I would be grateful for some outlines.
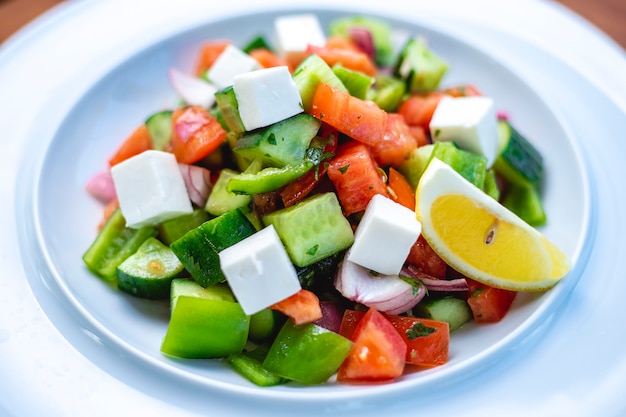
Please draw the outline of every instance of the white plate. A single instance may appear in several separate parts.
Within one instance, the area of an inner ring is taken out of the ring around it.
[[[166,11],[152,14],[143,30],[133,27],[120,39],[101,40],[102,50],[85,52],[74,68],[51,68],[48,79],[27,85],[24,94],[43,88],[47,95],[29,100],[38,124],[33,128],[12,128],[28,145],[14,148],[16,157],[30,152],[17,179],[17,219],[29,283],[43,311],[73,348],[61,342],[22,287],[21,299],[7,302],[10,324],[6,326],[5,345],[14,356],[24,341],[16,331],[25,324],[54,334],[53,352],[55,347],[64,354],[51,356],[32,348],[23,351],[29,356],[61,359],[67,373],[79,359],[79,375],[131,398],[138,404],[166,408],[157,398],[189,410],[202,410],[209,398],[216,410],[252,410],[228,398],[234,393],[245,392],[247,400],[277,412],[266,397],[279,397],[282,404],[306,404],[313,415],[345,408],[360,413],[383,409],[415,407],[414,401],[437,410],[461,410],[460,404],[437,404],[443,386],[455,395],[480,381],[489,387],[483,375],[493,374],[486,366],[503,373],[495,381],[517,380],[517,385],[531,381],[518,366],[539,367],[535,355],[547,345],[541,340],[564,332],[562,313],[551,315],[576,284],[592,243],[601,244],[601,223],[588,234],[588,226],[595,226],[593,213],[604,188],[590,196],[584,159],[589,159],[593,168],[596,160],[585,146],[584,158],[579,151],[581,130],[563,131],[562,126],[582,121],[574,116],[560,120],[550,113],[549,106],[564,114],[563,105],[556,105],[551,89],[529,76],[531,66],[518,63],[496,42],[485,48],[485,39],[494,34],[483,22],[450,16],[426,22],[422,15],[414,19],[436,48],[441,46],[453,69],[446,81],[463,80],[475,82],[513,114],[515,122],[535,140],[548,160],[550,182],[546,191],[549,214],[554,220],[544,231],[579,261],[577,270],[554,292],[518,305],[506,322],[488,329],[480,341],[476,331],[462,333],[449,366],[410,376],[406,382],[374,388],[352,387],[280,388],[262,391],[246,386],[232,373],[224,375],[214,361],[190,364],[167,361],[157,353],[165,319],[163,306],[153,309],[147,304],[121,296],[87,274],[77,260],[93,237],[87,233],[96,223],[99,210],[81,191],[87,177],[104,165],[102,155],[108,155],[124,135],[159,105],[171,105],[173,97],[166,84],[166,69],[174,62],[188,68],[196,43],[211,34],[188,28],[199,28],[215,17],[215,9],[209,14],[192,1],[184,12],[168,10],[181,18],[165,24]],[[64,17],[63,31],[53,16],[47,20],[51,33],[63,38],[62,32],[76,26],[96,35],[104,28],[88,27],[84,16],[115,15],[117,4],[101,5],[92,2],[75,5]],[[68,393],[56,402],[59,414],[67,414],[67,410],[104,403],[103,394],[92,390],[80,400]],[[506,67],[458,39],[463,28],[472,32],[476,42],[498,60],[506,56]],[[8,410],[21,414],[25,410],[37,408],[18,397],[0,403]],[[543,51],[509,35],[510,41],[531,57],[542,57]],[[593,90],[607,115],[610,110],[620,114],[601,92]],[[563,68],[572,80],[579,74],[553,58],[549,68]],[[505,68],[509,67],[540,91],[539,95]],[[7,74],[27,68],[24,58],[21,66],[6,64]],[[32,305],[25,317],[17,317],[17,305]],[[25,376],[15,378],[26,383],[38,373],[26,368]],[[69,56],[83,44],[77,42],[66,45]],[[522,99],[513,100],[504,90],[506,85]],[[498,401],[475,411],[506,406]],[[599,130],[599,120],[591,120],[587,129]],[[14,85],[11,90],[18,102],[22,91]],[[30,50],[43,43],[33,35]],[[152,57],[141,51],[148,47],[159,53]],[[243,43],[254,31],[238,33]],[[583,330],[591,335],[598,329],[588,324]],[[17,367],[5,365],[9,375],[17,374]],[[551,226],[562,222],[573,225],[572,229]],[[437,383],[438,390],[425,387],[426,382]],[[218,29],[220,33],[231,33],[233,26]],[[486,390],[471,389],[479,399]],[[624,152],[619,146],[606,158]],[[571,391],[563,388],[557,392],[570,397]],[[19,266],[8,271],[22,276]],[[21,56],[15,49],[9,50],[13,58]],[[591,168],[594,185],[599,174]],[[449,26],[435,30],[434,22]],[[76,379],[67,384],[76,391]],[[45,21],[39,25],[39,32],[46,30]],[[160,32],[143,32],[158,26]],[[568,83],[557,83],[568,92]],[[412,400],[407,399],[407,389],[411,389]],[[549,96],[547,105],[539,97]],[[91,361],[86,362],[73,349]],[[7,170],[8,179],[16,174]],[[548,80],[551,71],[541,76]],[[589,265],[582,281],[589,275]],[[519,357],[530,352],[532,357]]]

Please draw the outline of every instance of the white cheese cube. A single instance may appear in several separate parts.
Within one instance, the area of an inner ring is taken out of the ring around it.
[[[298,15],[291,15],[278,17],[274,22],[277,39],[278,48],[284,54],[288,54],[294,52],[302,52],[306,50],[308,45],[319,46],[324,46],[326,42],[326,37],[318,19],[314,14],[302,14]]]
[[[378,194],[371,199],[355,232],[355,241],[348,254],[347,260],[384,275],[398,275],[400,272],[412,246],[417,240],[421,232],[421,223],[416,219],[415,212],[388,198]]]
[[[233,78],[237,75],[258,69],[260,68],[260,64],[252,57],[233,45],[228,45],[215,61],[207,73],[207,78],[216,86],[220,89],[227,87],[233,84]]]
[[[233,88],[238,105],[239,114],[245,129],[248,131],[275,123],[302,112],[303,110],[302,100],[298,89],[287,67],[280,66],[271,68],[262,69],[238,75],[233,79]]]
[[[270,225],[245,239],[221,251],[219,255],[221,268],[237,300],[246,314],[251,315],[280,301],[298,292],[301,287],[295,268],[292,263],[273,226]]]
[[[429,126],[433,141],[453,141],[460,148],[476,154],[485,156],[487,160],[487,167],[491,167],[497,156],[498,142],[497,119],[492,98],[473,96],[456,98],[448,97],[442,99],[435,110]]]
[[[171,153],[153,150],[148,150],[113,166],[111,172],[122,213],[127,222],[127,226],[131,228],[140,228],[146,225],[154,225],[186,213],[191,213],[193,209],[182,175],[175,156]]]

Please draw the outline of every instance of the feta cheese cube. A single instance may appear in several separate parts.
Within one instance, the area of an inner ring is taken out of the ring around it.
[[[270,225],[249,237],[223,250],[219,254],[221,268],[237,300],[246,314],[251,315],[294,294],[300,290],[301,286],[295,269],[273,226]]]
[[[287,54],[295,52],[302,52],[306,50],[308,45],[319,46],[324,46],[326,42],[326,37],[318,19],[314,14],[301,14],[297,15],[291,15],[278,17],[274,22],[277,39],[278,48],[283,54]]]
[[[399,274],[412,246],[417,240],[421,232],[421,223],[416,219],[415,212],[399,204],[384,196],[378,194],[371,199],[355,232],[355,241],[348,254],[347,260],[384,275],[395,275]]]
[[[271,68],[262,69],[238,75],[233,79],[233,88],[238,105],[239,114],[244,127],[248,131],[275,123],[300,113],[303,111],[302,100],[298,89],[287,67],[280,66]]]
[[[233,45],[228,45],[216,60],[207,73],[207,79],[220,89],[227,87],[233,84],[233,78],[237,75],[261,68],[259,63],[252,57]]]
[[[129,228],[140,228],[146,225],[154,225],[183,214],[189,213],[193,210],[179,166],[175,157],[172,153],[154,150],[148,150],[113,166],[111,172],[121,210]]]
[[[442,99],[435,110],[429,126],[434,141],[454,141],[459,148],[487,157],[487,167],[491,167],[497,156],[498,141],[497,120],[492,99],[485,97],[447,97]]]

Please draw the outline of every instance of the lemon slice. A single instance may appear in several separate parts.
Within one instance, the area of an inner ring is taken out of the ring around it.
[[[453,268],[475,280],[494,287],[517,291],[542,291],[550,288],[566,275],[570,268],[570,263],[566,255],[539,232],[502,205],[469,182],[445,163],[437,159],[433,159],[421,177],[416,192],[416,217],[422,224],[422,234],[437,254]]]

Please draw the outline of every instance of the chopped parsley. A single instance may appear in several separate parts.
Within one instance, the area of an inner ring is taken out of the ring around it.
[[[307,250],[306,253],[308,255],[312,256],[316,254],[319,248],[319,245],[315,244],[317,245],[315,245]]]
[[[276,138],[274,134],[275,133],[271,133],[268,137],[267,142],[272,145],[276,145]]]
[[[339,168],[338,169],[342,175],[346,173],[349,168],[350,165],[348,164],[345,165]]]
[[[419,337],[423,337],[428,336],[438,330],[437,328],[429,327],[420,322],[416,322],[413,326],[406,331],[406,334],[409,340],[414,340]]]

